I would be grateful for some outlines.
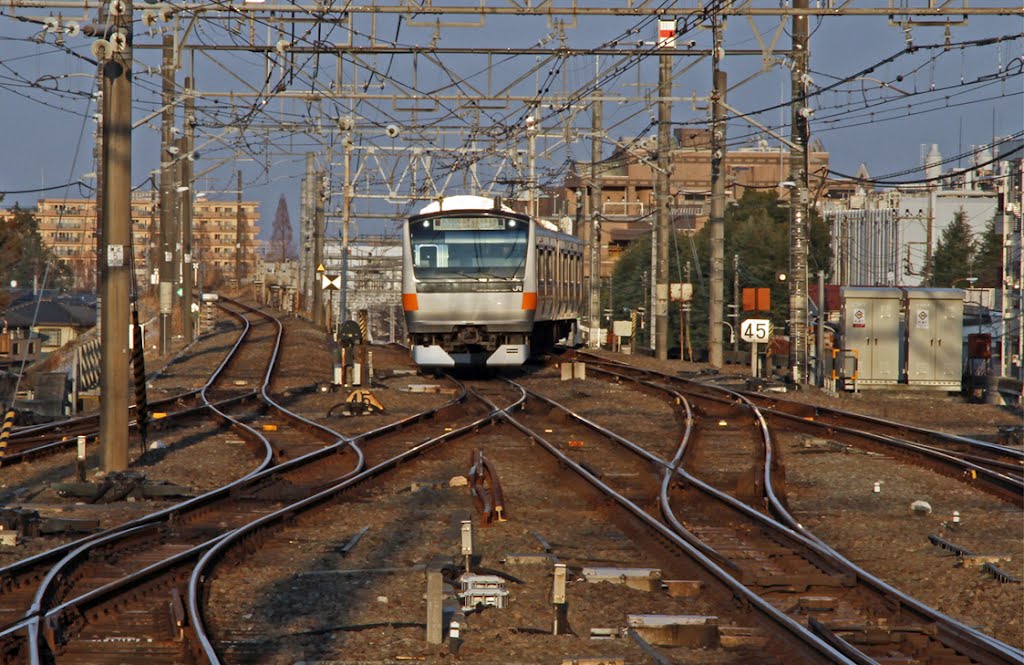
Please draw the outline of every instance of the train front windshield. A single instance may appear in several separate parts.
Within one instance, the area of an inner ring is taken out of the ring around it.
[[[415,277],[419,280],[474,280],[482,282],[494,280],[522,280],[525,274],[528,240],[528,222],[504,217],[483,216],[479,217],[441,217],[411,222],[409,227]]]

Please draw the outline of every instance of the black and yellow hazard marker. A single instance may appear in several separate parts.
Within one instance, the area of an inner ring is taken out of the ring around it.
[[[0,431],[0,459],[6,456],[8,441],[9,437],[14,424],[15,414],[14,410],[7,410],[5,413],[2,428]]]
[[[132,317],[133,349],[132,358],[133,376],[136,410],[136,424],[142,443],[143,453],[146,449],[148,430],[148,411],[146,387],[146,376],[144,358],[144,342],[143,329],[139,322],[138,310],[133,308]]]

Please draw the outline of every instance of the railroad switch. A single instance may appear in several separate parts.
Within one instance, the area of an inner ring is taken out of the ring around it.
[[[356,389],[351,392],[343,403],[337,404],[327,411],[327,416],[332,416],[336,410],[341,415],[347,416],[366,415],[364,414],[383,412],[384,408],[371,391],[364,389]]]
[[[61,533],[90,533],[99,529],[99,520],[95,519],[53,518],[41,518],[38,511],[19,508],[2,508],[0,512],[0,533],[15,534],[19,537],[30,537]],[[6,544],[18,544],[15,537],[14,541]]]
[[[190,496],[193,491],[189,488],[162,482],[149,482],[142,473],[130,471],[110,473],[97,483],[85,482],[55,483],[52,487],[62,497],[70,496],[84,499],[86,503],[111,503],[127,499],[133,500],[141,498],[160,498]]]

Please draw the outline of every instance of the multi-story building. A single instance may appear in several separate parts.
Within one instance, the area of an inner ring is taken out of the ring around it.
[[[600,220],[600,276],[609,277],[619,256],[634,238],[650,233],[656,217],[656,136],[622,143],[611,157],[597,164],[577,163],[565,183],[566,208],[572,216],[579,200],[582,219],[592,219],[591,186],[600,186],[600,210],[596,211]],[[710,215],[711,181],[710,131],[706,129],[684,128],[675,130],[670,158],[669,200],[672,229],[694,232],[706,223]],[[754,146],[729,149],[722,164],[727,202],[738,200],[746,189],[786,191],[781,184],[789,178],[789,151],[773,148],[763,141]],[[827,195],[829,154],[813,141],[808,156],[809,188],[813,198]]]
[[[75,277],[75,284],[83,289],[95,289],[97,281],[97,208],[95,199],[61,199],[39,199],[36,209],[27,210],[38,220],[39,232],[43,242],[56,256],[70,267]],[[238,219],[238,201],[219,201],[199,199],[193,203],[192,244],[193,261],[203,266],[208,280],[234,277]],[[140,190],[132,195],[132,254],[136,274],[142,285],[150,282],[147,278],[159,266],[159,211],[155,193]],[[244,200],[241,204],[243,225],[242,252],[243,265],[255,265],[259,247],[259,202]],[[10,215],[12,210],[0,210],[0,216]]]

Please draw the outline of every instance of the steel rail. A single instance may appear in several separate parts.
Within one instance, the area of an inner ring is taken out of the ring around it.
[[[920,456],[949,470],[950,476],[963,480],[963,471],[972,471],[991,488],[991,492],[1005,500],[1016,501],[1024,490],[1024,479],[998,471],[983,464],[973,462],[953,452],[928,444],[900,439],[892,435],[861,431],[854,427],[808,419],[798,414],[789,413],[762,406],[757,408],[770,416],[799,423],[803,426],[843,433],[887,447],[894,447]],[[727,395],[731,401],[742,399],[754,408],[754,403],[748,393],[709,383],[689,380],[655,371],[633,367],[620,363],[599,363],[611,365],[626,371],[640,373],[646,376],[656,376],[669,384],[682,384],[692,390],[709,390]],[[979,448],[1002,453],[1003,446],[982,441],[933,431],[922,428],[911,428],[921,435],[931,435],[953,441],[960,445],[979,444]],[[872,423],[898,429],[912,429],[895,422],[874,418],[868,418]],[[859,414],[830,410],[835,417],[845,417],[856,420],[862,418]],[[621,378],[632,378],[625,374],[595,366],[593,371],[606,373]],[[706,396],[702,398],[724,401],[724,397]],[[1006,449],[1014,455],[1024,454],[1016,449]]]
[[[845,411],[828,406],[814,405],[791,401],[775,397],[768,397],[760,393],[740,390],[732,390],[753,401],[775,403],[785,405],[791,408],[802,408],[810,410],[817,423],[820,415],[834,416],[846,419],[856,419],[864,422],[913,433],[929,438],[943,439],[953,444],[963,445],[1018,459],[1024,464],[1024,449],[1012,447],[971,437],[938,431],[870,415]],[[588,363],[614,366],[627,370],[662,377],[674,382],[718,388],[712,381],[696,381],[658,371],[641,368],[618,361],[607,359],[582,351],[576,350],[574,355],[586,357]],[[806,418],[799,414],[792,414],[767,406],[767,410],[782,417]],[[720,374],[717,378],[723,378]]]
[[[598,478],[595,474],[559,450],[555,445],[508,413],[502,411],[507,422],[534,440],[566,467],[572,470],[596,489],[642,522],[657,534],[677,547],[719,580],[738,596],[763,613],[765,617],[778,625],[822,657],[837,663],[854,663],[833,647],[763,599],[737,580],[703,552],[691,546],[688,541]]]
[[[204,584],[210,573],[210,569],[223,559],[228,549],[237,545],[243,538],[250,537],[256,530],[265,528],[334,498],[340,494],[447,441],[473,433],[481,426],[501,419],[504,411],[477,393],[477,397],[493,408],[491,412],[468,424],[422,442],[387,460],[383,461],[315,494],[262,517],[232,531],[206,553],[193,570],[189,582],[188,605],[189,619],[200,649],[211,665],[218,665],[223,662],[206,629],[205,615],[199,599],[204,596]],[[525,398],[524,392],[515,404],[521,403]],[[467,394],[463,386],[462,398]]]
[[[940,640],[937,634],[935,639],[960,652],[977,658],[980,650],[998,661],[982,661],[1015,663],[1019,661],[1024,652],[1002,642],[952,618],[907,595],[848,560],[798,522],[785,508],[774,492],[770,471],[772,465],[768,456],[764,468],[764,488],[770,511],[785,527],[784,531],[800,537],[806,545],[827,559],[837,562],[851,574],[862,580],[877,593],[894,598],[902,605],[939,625],[947,641]],[[738,392],[715,386],[715,388],[742,399],[753,413],[767,449],[771,448],[769,427],[760,409]],[[675,473],[681,476],[689,483],[721,498],[728,503],[733,504],[734,499],[710,486],[683,470],[679,452],[679,466]],[[755,519],[776,523],[766,516],[741,502],[734,502]],[[657,372],[642,370],[646,374],[665,376]],[[667,487],[668,480],[664,480],[663,487]],[[634,379],[624,375],[620,378]]]
[[[56,430],[63,439],[48,442],[15,452],[8,453],[0,462],[0,467],[10,466],[39,456],[58,452],[62,449],[78,445],[76,436],[85,436],[96,441],[99,413],[90,414],[14,430],[15,435],[11,440],[32,436],[46,436],[46,432]],[[214,371],[204,386],[150,403],[150,411],[186,400],[195,399],[207,402],[201,408],[209,407],[209,401],[203,397],[204,391],[210,387],[226,364],[226,360],[236,352],[249,330],[249,323],[243,316],[225,307],[218,302],[217,307],[238,319],[243,326],[238,337],[225,356],[225,360]],[[180,350],[159,369],[150,374],[149,379],[159,376],[170,366],[184,357],[201,338],[198,338]],[[194,411],[196,407],[186,407],[182,411],[168,411],[168,418]],[[129,427],[137,427],[137,420],[133,418],[129,420]],[[136,405],[130,404],[128,409],[133,412]],[[227,404],[230,400],[219,401]],[[69,427],[69,431],[61,430]]]
[[[206,403],[203,407],[240,430],[249,438],[261,441],[266,452],[263,459],[253,470],[222,487],[128,522],[76,540],[20,561],[0,569],[0,579],[16,577],[20,573],[48,563],[51,567],[50,574],[43,583],[74,558],[70,553],[77,551],[83,551],[99,542],[107,542],[126,532],[133,532],[138,528],[170,521],[180,513],[214,500],[238,486],[268,470],[273,460],[271,443],[260,432],[227,416],[218,407],[250,397],[253,393],[211,403],[205,393],[212,387],[246,339],[251,327],[245,317],[224,308],[229,313],[234,315],[243,322],[243,331],[206,383],[198,392]],[[293,413],[296,419],[309,423],[332,437],[336,443],[331,446],[350,445],[346,438],[336,432]],[[280,321],[258,310],[247,308],[277,323],[278,329],[272,361],[276,359],[282,336]],[[9,636],[13,627],[20,624],[20,620],[0,629],[0,637]],[[26,613],[25,618],[36,616],[37,608],[32,608]],[[271,373],[274,363],[270,361],[266,375]],[[240,303],[234,303],[244,309],[248,307]],[[356,448],[360,461],[362,452]]]
[[[244,487],[255,485],[278,474],[285,473],[295,467],[313,464],[320,459],[337,455],[342,448],[398,430],[412,423],[432,417],[439,411],[465,399],[465,391],[442,405],[376,428],[349,441],[339,441],[301,456],[247,475],[217,489],[103,532],[37,555],[32,560],[48,561],[56,556],[64,556],[60,563],[63,567],[76,559],[68,553],[78,548],[78,557],[86,553],[94,540],[103,538],[103,544],[109,544],[123,536],[121,532],[133,528],[133,534],[147,527],[156,527],[173,521],[188,510],[199,509],[220,499],[227,498]],[[27,614],[24,618],[0,630],[0,638],[10,637],[39,619],[39,614]],[[30,635],[29,649],[38,649],[38,630]],[[359,472],[354,469],[335,479],[337,483],[343,482]],[[0,580],[5,572],[9,568],[0,569]],[[26,563],[31,560],[25,560],[15,565]]]

